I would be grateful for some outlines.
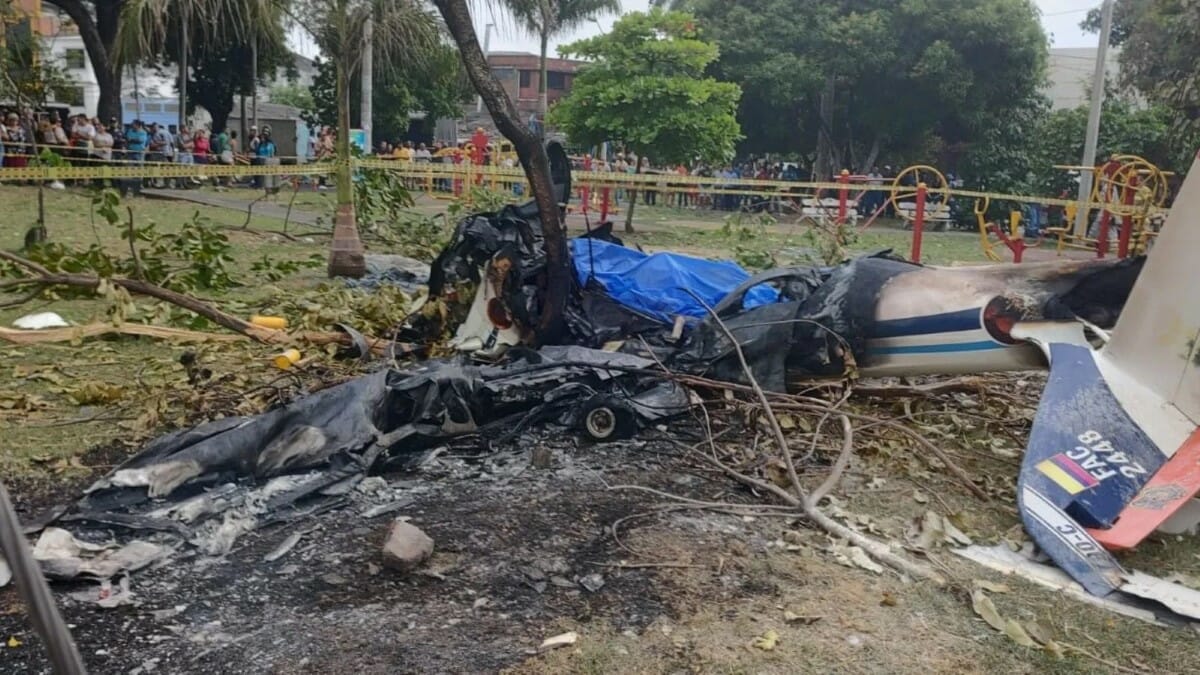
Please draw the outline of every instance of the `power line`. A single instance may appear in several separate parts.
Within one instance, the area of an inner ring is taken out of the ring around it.
[[[1096,6],[1082,8],[1069,10],[1065,10],[1043,14],[1042,16],[1047,18],[1091,11],[1091,10],[1096,9]]]

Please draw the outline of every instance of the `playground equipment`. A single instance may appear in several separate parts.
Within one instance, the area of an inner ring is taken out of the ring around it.
[[[915,165],[906,168],[897,174],[893,182],[890,202],[896,214],[910,226],[915,226],[917,219],[921,192],[924,185],[924,207],[922,223],[926,228],[933,224],[934,229],[946,230],[952,219],[949,206],[950,194],[949,183],[944,175],[936,168],[926,165]]]
[[[1168,176],[1172,175],[1159,169],[1156,165],[1137,155],[1113,155],[1108,161],[1094,170],[1090,202],[1101,206],[1089,229],[1094,229],[1096,237],[1089,236],[1089,232],[1076,232],[1072,227],[1074,208],[1070,212],[1066,226],[1047,229],[1047,233],[1057,238],[1057,250],[1060,256],[1065,248],[1094,251],[1100,259],[1110,252],[1110,233],[1114,217],[1120,218],[1116,256],[1123,258],[1144,253],[1157,235],[1161,219],[1160,214],[1165,207],[1169,195]],[[1055,168],[1070,170],[1086,169],[1090,167],[1060,166]]]
[[[1027,242],[1022,232],[1020,211],[1011,211],[1007,231],[998,223],[986,221],[986,217],[991,201],[989,197],[985,196],[975,199],[974,211],[985,257],[995,262],[1002,262],[1003,258],[997,253],[995,244],[1003,244],[1010,250],[1013,256],[1012,263],[1019,263],[1023,261],[1024,252],[1028,249],[1039,247],[1044,237],[1044,233],[1031,243]],[[988,236],[993,235],[997,238],[994,243]]]

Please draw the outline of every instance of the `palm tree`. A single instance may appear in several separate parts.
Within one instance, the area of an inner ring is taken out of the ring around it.
[[[123,14],[121,43],[130,55],[153,55],[163,42],[175,15],[182,11],[189,12],[192,26],[212,26],[203,30],[224,31],[242,37],[283,39],[275,27],[282,12],[311,34],[324,55],[335,64],[338,107],[337,136],[337,208],[328,269],[330,276],[362,276],[366,269],[355,216],[350,159],[350,79],[362,62],[364,28],[369,18],[372,23],[374,65],[386,69],[405,60],[422,58],[422,53],[437,42],[440,36],[436,21],[420,0],[130,0]]]
[[[439,30],[433,16],[420,0],[293,0],[293,16],[312,34],[321,51],[335,64],[337,107],[337,208],[328,269],[329,275],[358,277],[365,273],[363,250],[355,218],[350,160],[350,77],[362,64],[364,27],[369,19],[372,23],[373,65],[387,70],[403,61],[422,58],[422,52],[434,46],[439,39]]]
[[[506,0],[512,13],[528,32],[538,37],[540,41],[539,65],[540,71],[538,90],[539,94],[539,111],[544,115],[548,109],[547,90],[547,52],[550,38],[572,31],[601,15],[621,13],[620,0]]]

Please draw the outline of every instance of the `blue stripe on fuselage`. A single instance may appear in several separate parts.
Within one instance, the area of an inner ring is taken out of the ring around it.
[[[868,354],[874,355],[926,354],[966,352],[1004,349],[1006,345],[990,341],[980,341],[978,342],[920,345],[885,347],[868,347]]]
[[[954,312],[898,319],[877,321],[872,328],[869,338],[886,338],[976,330],[981,328],[981,308],[973,308]]]

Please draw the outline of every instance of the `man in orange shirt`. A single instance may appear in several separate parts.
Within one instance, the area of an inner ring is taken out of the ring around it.
[[[488,136],[482,127],[478,127],[471,138],[472,152],[472,160],[475,165],[484,165],[484,157],[489,140]]]

